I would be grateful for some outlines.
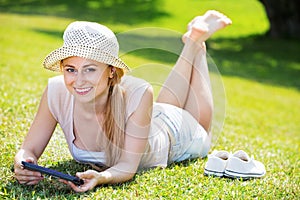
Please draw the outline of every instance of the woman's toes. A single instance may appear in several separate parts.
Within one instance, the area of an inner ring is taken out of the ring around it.
[[[182,38],[183,42],[185,42],[187,37],[189,37],[193,40],[199,42],[203,42],[207,40],[213,33],[231,24],[232,22],[228,17],[221,13],[217,11],[213,10],[209,10],[202,16],[198,16],[193,19],[188,25],[187,29],[188,29],[187,33],[184,34]]]

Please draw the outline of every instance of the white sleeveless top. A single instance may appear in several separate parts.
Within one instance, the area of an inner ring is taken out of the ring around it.
[[[96,163],[105,164],[105,152],[92,152],[77,148],[73,142],[75,138],[73,128],[73,121],[74,99],[73,95],[68,91],[65,85],[64,80],[62,75],[48,79],[48,106],[50,111],[61,127],[63,131],[71,154],[76,161],[87,163]],[[158,166],[166,167],[168,162],[169,147],[170,143],[169,137],[167,132],[168,130],[167,126],[158,120],[151,120],[151,130],[149,134],[148,144],[145,152],[141,160],[139,168],[146,168]],[[150,85],[149,83],[141,79],[132,76],[124,75],[120,84],[125,89],[126,111],[126,122],[137,108],[145,91]],[[155,102],[154,106],[153,110],[155,110]]]

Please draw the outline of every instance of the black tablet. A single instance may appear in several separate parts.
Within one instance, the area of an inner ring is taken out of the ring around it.
[[[46,174],[54,177],[63,179],[69,181],[73,182],[76,185],[80,185],[84,184],[84,181],[81,179],[80,179],[77,177],[62,173],[55,170],[39,166],[32,163],[28,163],[28,162],[23,161],[21,162],[25,169],[31,170],[33,171],[37,171],[43,174]]]

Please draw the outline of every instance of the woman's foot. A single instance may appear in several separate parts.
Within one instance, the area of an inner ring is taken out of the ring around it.
[[[188,37],[192,40],[201,44],[207,40],[212,34],[219,30],[224,28],[228,25],[232,24],[232,22],[228,17],[221,13],[217,11],[212,10],[208,10],[203,16],[198,16],[193,19],[188,25],[188,31],[183,35],[182,39],[184,44]]]

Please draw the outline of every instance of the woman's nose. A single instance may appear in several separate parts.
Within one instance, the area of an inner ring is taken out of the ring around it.
[[[83,73],[79,72],[78,74],[77,72],[76,80],[75,81],[77,86],[81,86],[84,85],[85,81],[85,78]]]

